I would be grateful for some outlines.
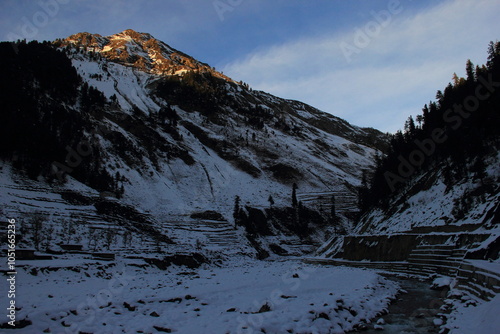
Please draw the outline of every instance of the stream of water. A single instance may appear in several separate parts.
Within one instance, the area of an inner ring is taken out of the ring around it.
[[[443,297],[447,293],[443,291],[431,290],[429,281],[424,282],[414,279],[401,279],[393,277],[388,277],[399,283],[402,288],[408,292],[399,295],[397,300],[388,307],[389,313],[381,317],[384,319],[385,324],[381,324],[383,330],[371,328],[364,333],[388,333],[392,334],[413,333],[439,333],[439,326],[434,325],[434,320],[440,312],[440,308],[443,304]],[[375,319],[375,324],[378,319]]]

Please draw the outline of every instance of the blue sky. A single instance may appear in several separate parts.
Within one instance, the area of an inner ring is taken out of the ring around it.
[[[500,39],[500,0],[444,0],[440,1],[382,0],[167,0],[42,0],[38,1],[18,0],[0,0],[0,40],[10,40],[20,38],[43,40],[51,40],[84,31],[106,35],[114,34],[129,28],[142,32],[147,32],[177,49],[213,66],[235,79],[247,82],[255,89],[263,90],[285,98],[300,100],[361,126],[368,126],[391,132],[401,128],[409,115],[417,115],[425,103],[434,98],[436,91],[445,87],[454,73],[464,77],[466,59],[470,59],[477,65],[485,62],[488,41]]]

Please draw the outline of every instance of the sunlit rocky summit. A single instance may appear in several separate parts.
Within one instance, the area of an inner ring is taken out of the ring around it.
[[[198,73],[209,73],[216,77],[223,78],[230,81],[230,79],[222,74],[216,71],[208,65],[200,62],[180,51],[174,49],[163,42],[156,39],[148,33],[140,33],[129,29],[120,33],[105,37],[98,34],[80,33],[70,36],[60,41],[61,46],[72,46],[83,49],[88,52],[95,52],[100,54],[107,59],[118,62],[124,65],[136,67],[149,73],[163,75],[178,75],[190,71],[195,71]]]

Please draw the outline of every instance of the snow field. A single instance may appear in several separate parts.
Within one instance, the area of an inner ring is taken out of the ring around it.
[[[18,313],[18,319],[28,318],[33,324],[24,328],[22,333],[76,333],[80,332],[101,333],[153,333],[170,330],[176,333],[214,333],[277,333],[342,333],[354,328],[356,324],[368,322],[386,308],[399,289],[397,285],[371,271],[353,268],[335,267],[318,267],[291,261],[284,262],[239,260],[235,257],[225,268],[205,266],[200,269],[188,269],[184,267],[170,267],[164,272],[139,260],[117,260],[117,264],[94,261],[77,263],[73,266],[55,263],[33,275],[29,273],[37,262],[33,261],[18,273],[19,291],[16,304],[22,308]]]
[[[498,334],[500,330],[500,319],[499,315],[500,307],[500,295],[498,295],[489,302],[479,301],[466,295],[464,295],[461,299],[448,301],[451,305],[452,303],[453,309],[447,320],[446,328],[450,329],[450,334],[466,334],[470,333],[493,334]]]

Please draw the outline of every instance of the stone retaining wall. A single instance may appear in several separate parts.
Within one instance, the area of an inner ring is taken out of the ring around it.
[[[390,235],[368,236],[361,235],[355,236],[344,236],[343,249],[332,256],[336,258],[343,258],[347,260],[358,261],[364,260],[379,261],[403,261],[407,260],[411,252],[419,245],[442,245],[446,244],[460,248],[465,248],[469,249],[477,246],[490,236],[487,234],[483,234],[462,233],[460,234],[398,234]]]

